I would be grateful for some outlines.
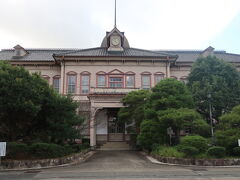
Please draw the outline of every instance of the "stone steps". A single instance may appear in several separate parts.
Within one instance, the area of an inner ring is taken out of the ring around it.
[[[107,142],[107,143],[102,145],[99,149],[100,150],[132,150],[130,146],[125,142]]]

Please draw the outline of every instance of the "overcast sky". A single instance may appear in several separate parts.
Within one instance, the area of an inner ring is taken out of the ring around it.
[[[124,31],[131,47],[147,49],[204,49],[211,45],[216,49],[225,50],[232,53],[240,53],[240,0],[118,0],[117,5],[117,26],[120,31]],[[5,48],[11,48],[17,44],[27,48],[88,48],[100,46],[102,40],[105,35],[106,31],[111,31],[114,25],[114,0],[0,0],[0,49]]]

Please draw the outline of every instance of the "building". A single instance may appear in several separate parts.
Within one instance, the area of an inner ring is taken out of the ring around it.
[[[74,100],[81,102],[77,113],[85,116],[89,125],[84,133],[86,137],[89,137],[91,146],[95,147],[109,141],[129,141],[130,137],[124,124],[117,123],[117,113],[119,108],[123,107],[121,100],[128,92],[140,89],[149,89],[163,79],[172,77],[184,82],[190,71],[193,62],[200,56],[214,55],[219,58],[234,64],[239,70],[240,62],[240,55],[228,53],[224,51],[214,51],[214,48],[210,47],[202,51],[191,50],[185,51],[176,51],[172,50],[162,51],[152,51],[134,48],[130,47],[129,43],[123,32],[119,31],[115,25],[111,32],[107,32],[100,47],[88,49],[25,49],[19,45],[16,46],[12,49],[5,49],[0,52],[0,59],[9,61],[13,65],[23,66],[31,72],[40,72],[43,78],[45,78],[54,89],[64,95],[72,93]]]

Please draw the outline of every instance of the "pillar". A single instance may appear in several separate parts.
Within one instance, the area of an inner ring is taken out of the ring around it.
[[[91,112],[90,123],[90,145],[92,149],[95,149],[96,147],[96,125],[95,120],[96,122],[95,117],[95,115],[97,111],[97,109],[95,108],[91,108]]]

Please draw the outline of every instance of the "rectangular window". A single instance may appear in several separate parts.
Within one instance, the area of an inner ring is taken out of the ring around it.
[[[53,87],[57,93],[58,91],[59,93],[60,85],[60,78],[53,78]]]
[[[134,76],[133,75],[129,75],[127,76],[126,77],[126,87],[129,88],[134,88]]]
[[[160,81],[164,79],[164,74],[156,74],[155,77],[155,84],[159,83]]]
[[[68,93],[71,94],[76,92],[76,75],[68,75],[67,79],[68,81]]]
[[[151,80],[150,75],[142,75],[142,89],[150,89],[151,87],[151,81],[150,83]]]
[[[81,93],[84,94],[88,94],[90,89],[90,82],[89,84],[90,79],[89,75],[82,75],[81,78]]]
[[[110,76],[109,81],[110,88],[122,88],[123,86],[123,78],[121,77],[111,77]]]
[[[98,75],[97,78],[97,87],[105,87],[106,85],[106,76],[104,75]]]

